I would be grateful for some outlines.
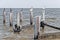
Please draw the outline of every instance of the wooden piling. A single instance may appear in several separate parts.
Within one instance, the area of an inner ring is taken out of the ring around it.
[[[20,23],[20,13],[18,11],[17,18],[17,27],[20,27],[21,30],[22,27]]]
[[[17,17],[17,26],[20,26],[20,14],[18,12]]]
[[[43,19],[42,19],[41,23],[45,21],[45,8],[42,8]],[[43,25],[45,24],[42,24],[42,32],[44,32],[44,26]]]
[[[37,16],[35,22],[34,33],[34,38],[37,39],[38,39],[40,32],[40,28],[41,16]]]
[[[22,27],[20,21],[20,13],[18,11],[17,16],[17,24],[15,24],[15,28],[13,29],[16,34],[16,32],[19,33],[21,31]]]
[[[5,7],[3,10],[3,24],[7,23],[6,22],[6,16]]]
[[[31,8],[30,11],[30,25],[33,25],[33,8]]]
[[[22,14],[23,8],[20,12],[20,23],[22,23],[23,19],[23,15]]]
[[[44,7],[42,11],[43,15],[43,20],[41,21],[45,21],[45,9]]]
[[[13,13],[11,7],[10,10],[10,26],[13,26]]]

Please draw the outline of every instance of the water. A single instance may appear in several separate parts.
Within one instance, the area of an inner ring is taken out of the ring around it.
[[[54,25],[54,26],[60,27],[60,8],[47,8],[45,9],[45,17],[46,17],[46,21],[48,24],[50,24],[50,25]],[[6,25],[7,27],[5,31],[4,28],[5,26],[3,25],[3,8],[0,8],[0,33],[1,33],[1,38],[4,32],[7,33],[6,35],[8,34],[9,36],[10,32],[7,29],[9,29],[9,14],[11,13],[9,12],[10,11],[9,8],[6,8]],[[30,13],[29,8],[23,8],[23,25],[26,25],[29,24],[29,21],[31,21],[29,20],[29,13]],[[17,13],[20,12],[21,8],[12,8],[13,11],[13,28],[17,21],[16,18],[18,17],[16,16]],[[33,16],[34,16],[34,19],[35,19],[35,16],[42,16],[42,8],[35,8],[33,9]],[[49,30],[50,29],[51,32],[51,29],[50,28],[46,30]],[[35,21],[35,20],[34,21]],[[52,29],[53,30],[53,29]],[[6,31],[7,31],[7,32]]]
[[[59,26],[60,22],[60,8],[46,8],[45,10],[45,14],[46,20],[49,24],[54,25],[59,27],[60,25]],[[23,25],[29,24],[29,12],[30,14],[29,8],[23,8],[23,23],[24,21]],[[17,21],[16,20],[17,17],[16,14],[21,11],[21,8],[12,8],[13,12],[13,25],[15,25]],[[42,16],[42,8],[34,8],[33,11],[33,15],[35,19],[35,16]],[[6,25],[10,26],[9,25],[9,15],[10,14],[9,10],[10,12],[9,8],[6,8]],[[3,25],[3,15],[2,17],[3,13],[3,8],[0,8],[0,25]],[[35,21],[35,20],[34,19],[34,21]]]

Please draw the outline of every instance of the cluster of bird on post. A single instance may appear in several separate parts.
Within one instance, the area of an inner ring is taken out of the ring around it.
[[[15,33],[16,32],[20,32],[22,29],[22,25],[19,23],[23,21],[22,15],[22,11],[24,10],[21,10],[20,14],[18,11],[17,16],[17,23],[15,24],[15,28],[13,29]],[[36,16],[35,26],[34,33],[34,39],[38,38],[38,36],[40,32],[40,26],[41,20],[41,16]],[[10,10],[10,19],[9,17],[10,26],[13,26],[13,13],[11,7]],[[31,8],[30,11],[30,25],[33,25],[33,8]],[[6,21],[6,14],[5,9],[4,7],[3,14],[3,22],[5,25]],[[45,9],[43,7],[43,20],[41,21],[45,21]]]

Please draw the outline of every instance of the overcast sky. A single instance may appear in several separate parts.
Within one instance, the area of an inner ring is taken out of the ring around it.
[[[29,7],[38,8],[44,8],[42,7],[49,8],[60,8],[60,0],[0,0],[0,8],[31,8]]]

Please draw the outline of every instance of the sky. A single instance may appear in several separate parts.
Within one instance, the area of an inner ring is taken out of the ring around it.
[[[32,8],[30,7],[37,8],[60,8],[60,0],[0,0],[0,8]]]

